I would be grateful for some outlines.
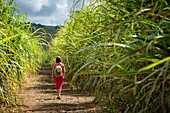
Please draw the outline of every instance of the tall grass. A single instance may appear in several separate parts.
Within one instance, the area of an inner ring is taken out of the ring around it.
[[[169,62],[170,58],[170,17],[170,9],[168,1],[164,0],[149,1],[143,0],[133,1],[135,0],[117,0],[113,1],[109,0],[99,0],[79,11],[75,11],[70,17],[70,19],[58,33],[56,38],[53,41],[53,46],[52,50],[55,50],[55,53],[61,55],[64,59],[67,70],[67,77],[71,82],[72,84],[76,84],[84,90],[95,94],[95,101],[101,103],[107,107],[104,111],[118,113],[116,112],[134,113],[138,112],[145,113],[161,112],[165,113],[169,112],[170,106],[170,90],[169,86],[170,68]]]
[[[33,35],[34,34],[30,32],[31,26],[31,24],[26,24],[27,19],[27,15],[26,14],[22,15],[18,15],[17,13],[18,9],[16,5],[15,7],[14,0],[9,1],[11,2],[5,2],[7,1],[0,0],[0,52],[0,104],[11,104],[16,106],[17,104],[17,100],[16,96],[17,94],[16,89],[19,85],[20,89],[22,87],[22,83],[25,77],[29,76],[32,73],[36,73],[36,72],[39,67],[39,65],[42,61],[42,47],[40,43],[41,38]]]

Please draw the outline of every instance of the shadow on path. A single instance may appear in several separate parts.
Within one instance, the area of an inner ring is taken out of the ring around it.
[[[20,94],[22,99],[23,99],[23,104],[20,108],[20,112],[23,113],[23,112],[28,113],[33,113],[31,112],[38,113],[97,113],[96,107],[94,106],[96,105],[91,102],[95,99],[93,98],[95,97],[84,94],[80,93],[80,92],[78,89],[73,91],[70,90],[70,87],[68,83],[64,81],[62,94],[61,99],[62,100],[57,100],[56,97],[57,95],[55,85],[51,80],[51,76],[49,74],[45,74],[41,73],[41,74],[34,78],[31,78],[30,80],[30,84],[26,86],[23,93]]]

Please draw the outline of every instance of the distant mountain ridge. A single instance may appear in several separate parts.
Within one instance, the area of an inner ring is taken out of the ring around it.
[[[35,27],[35,29],[41,29],[41,28],[45,30],[47,34],[51,35],[53,39],[54,37],[55,39],[55,36],[57,32],[62,26],[54,26],[44,25],[40,24],[32,23],[32,27]],[[42,32],[45,32],[41,30],[39,30]]]
[[[44,39],[50,43],[51,43],[51,40],[56,37],[56,35],[58,31],[62,26],[49,26],[40,24],[32,23],[31,26],[31,32],[35,32],[36,31],[35,35],[41,36],[46,38]],[[46,50],[48,50],[48,46],[44,45],[43,44],[43,48]]]

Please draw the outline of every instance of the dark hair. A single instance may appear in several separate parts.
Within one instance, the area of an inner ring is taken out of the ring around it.
[[[57,56],[56,58],[56,62],[62,62],[62,60],[60,56]]]

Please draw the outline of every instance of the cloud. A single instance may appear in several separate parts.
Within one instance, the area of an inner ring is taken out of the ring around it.
[[[67,9],[68,5],[67,0],[58,0],[60,1],[56,3],[57,10],[58,9],[62,9],[60,10],[64,9],[63,10]]]
[[[16,4],[20,7],[20,12],[22,15],[25,11],[27,14],[29,19],[33,21],[32,22],[38,23],[46,25],[63,25],[65,20],[67,20],[69,17],[70,11],[74,0],[15,0]]]
[[[49,0],[26,0],[28,1],[20,0],[16,0],[16,3],[22,8],[30,9],[31,11],[35,13],[41,11],[42,7],[45,6],[49,6]]]

